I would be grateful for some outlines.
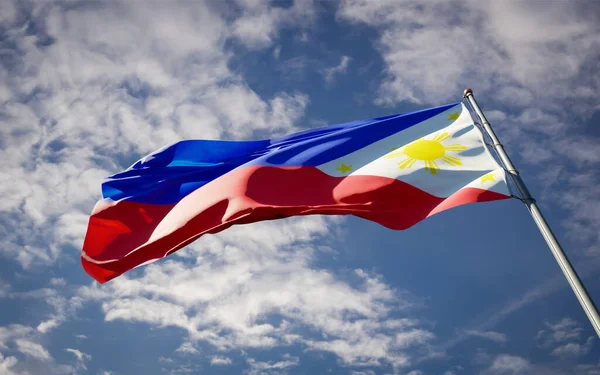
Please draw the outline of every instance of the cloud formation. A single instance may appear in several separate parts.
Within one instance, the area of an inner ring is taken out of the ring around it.
[[[469,336],[477,337],[486,339],[494,342],[501,343],[506,343],[508,339],[506,335],[502,333],[491,331],[465,330],[465,334]]]
[[[78,293],[83,299],[101,302],[106,321],[120,320],[145,322],[154,325],[179,327],[188,333],[190,340],[206,342],[221,350],[230,350],[238,348],[269,348],[298,344],[310,349],[334,353],[347,365],[382,365],[403,366],[409,363],[410,356],[406,350],[426,350],[429,342],[434,336],[430,331],[416,327],[419,323],[415,320],[391,318],[390,313],[410,309],[412,302],[403,300],[377,276],[359,269],[349,276],[353,283],[341,282],[333,272],[312,267],[320,251],[311,247],[311,242],[334,230],[337,221],[318,217],[306,217],[234,227],[216,236],[209,236],[158,266],[150,265],[144,268],[144,275],[135,279],[124,276],[114,280],[105,287],[82,287]],[[307,334],[315,330],[319,335]]]
[[[324,78],[327,83],[332,83],[335,78],[335,76],[341,74],[346,73],[351,59],[349,56],[342,56],[339,64],[335,66],[328,68],[323,71]]]

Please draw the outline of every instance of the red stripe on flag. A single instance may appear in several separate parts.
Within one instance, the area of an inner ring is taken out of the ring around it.
[[[376,176],[359,176],[333,177],[314,167],[276,167],[254,166],[237,169],[201,187],[173,205],[154,205],[121,201],[91,216],[83,249],[82,263],[85,270],[98,281],[103,283],[143,263],[164,257],[192,242],[205,233],[217,233],[235,224],[242,224],[293,216],[314,214],[341,215],[351,214],[375,222],[392,229],[406,229],[427,217],[452,207],[474,202],[505,199],[510,197],[499,193],[475,188],[465,188],[445,199],[430,194],[399,180]],[[159,231],[163,234],[149,242],[154,231]]]

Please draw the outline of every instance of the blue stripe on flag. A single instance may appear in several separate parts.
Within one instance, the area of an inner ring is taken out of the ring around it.
[[[141,203],[158,204],[170,204],[175,203],[196,189],[242,165],[301,166],[316,166],[341,157],[424,121],[445,111],[459,103],[452,104],[407,114],[389,116],[313,129],[270,140],[248,141],[185,140],[163,148],[143,158],[127,170],[109,177],[102,184],[102,197],[117,200],[125,199]]]

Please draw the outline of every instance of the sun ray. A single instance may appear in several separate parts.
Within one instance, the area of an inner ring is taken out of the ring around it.
[[[435,161],[431,160],[426,160],[425,163],[425,169],[431,173],[433,175],[435,175],[440,168],[439,167]]]
[[[453,145],[446,145],[444,146],[445,150],[450,151],[457,152],[461,152],[465,150],[466,150],[467,147],[463,145],[455,144],[451,144]]]
[[[435,170],[434,172],[430,167],[430,165],[429,161],[424,161],[425,169],[426,172],[430,172],[433,176],[435,174]]]
[[[398,163],[400,169],[409,168],[413,166],[416,161],[416,159],[412,158],[408,158]]]
[[[403,155],[404,155],[404,153],[403,149],[398,149],[384,156],[384,158],[388,159]]]
[[[450,165],[457,166],[461,166],[462,164],[460,158],[454,156],[446,155],[440,159],[444,160],[443,161]]]
[[[432,140],[440,143],[445,140],[449,138],[450,138],[450,136],[448,132],[444,132],[436,135]]]

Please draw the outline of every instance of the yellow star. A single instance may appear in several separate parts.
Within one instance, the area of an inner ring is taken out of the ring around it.
[[[459,115],[459,112],[454,112],[456,113],[452,113],[448,114],[448,120],[453,121],[457,119],[458,119]]]
[[[352,170],[352,165],[346,165],[343,163],[340,164],[342,165],[338,168],[335,169],[341,172],[341,174],[345,174],[350,171]]]
[[[495,177],[495,172],[491,172],[481,177],[480,182],[480,184],[484,184],[486,181],[495,182],[496,182]]]

